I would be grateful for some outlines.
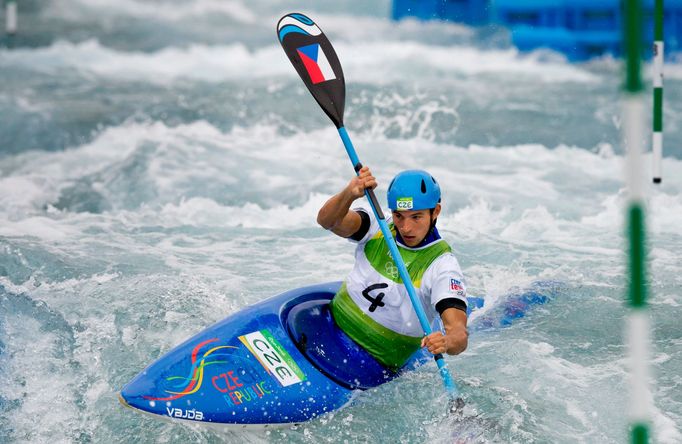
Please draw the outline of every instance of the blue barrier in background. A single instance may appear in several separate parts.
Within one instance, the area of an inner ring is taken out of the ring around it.
[[[393,18],[397,20],[406,17],[414,17],[427,20],[432,19],[438,19],[465,23],[473,25],[480,25],[488,23],[489,19],[489,0],[394,0],[393,5]]]
[[[622,5],[620,0],[394,0],[392,15],[395,20],[411,17],[427,20],[443,20],[474,25],[496,24],[510,28],[513,44],[524,51],[545,47],[564,53],[570,60],[583,60],[607,54],[621,56]],[[682,50],[682,0],[665,0],[664,13],[664,38],[666,55]],[[645,0],[643,5],[644,35],[645,54],[650,58],[653,39],[653,12],[654,0]]]

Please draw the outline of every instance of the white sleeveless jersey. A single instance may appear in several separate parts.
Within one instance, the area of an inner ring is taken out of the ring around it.
[[[361,311],[379,324],[401,335],[416,337],[423,337],[423,332],[404,285],[387,247],[379,226],[371,210],[356,208],[369,214],[371,223],[368,232],[357,244],[355,255],[355,265],[345,282],[348,294]],[[466,304],[466,287],[460,266],[449,245],[443,240],[439,238],[428,244],[414,249],[398,243],[399,250],[414,284],[415,291],[431,324],[437,314],[435,307],[439,301],[449,298],[459,299]],[[386,223],[394,230],[389,216]]]

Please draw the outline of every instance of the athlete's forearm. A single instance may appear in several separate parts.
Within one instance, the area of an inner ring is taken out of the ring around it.
[[[466,329],[456,329],[456,331],[446,331],[445,339],[446,341],[446,353],[450,355],[456,355],[461,353],[466,350],[468,343],[468,334]]]
[[[376,180],[367,166],[360,170],[358,175],[351,179],[347,186],[340,192],[329,199],[318,212],[317,222],[324,228],[332,231],[339,236],[346,237],[353,235],[360,227],[361,221],[361,217],[353,212],[349,211],[352,203],[357,199],[363,196],[367,188],[372,189],[376,187]]]
[[[443,352],[451,355],[455,355],[461,353],[467,348],[468,342],[467,320],[467,316],[465,312],[461,310],[453,308],[447,308],[441,315],[446,334],[442,337],[443,341]]]
[[[339,193],[331,197],[322,207],[318,212],[317,221],[319,225],[328,230],[332,230],[339,226],[349,211],[351,205],[356,199],[346,188]]]
[[[434,354],[442,353],[446,353],[450,355],[455,355],[461,353],[467,348],[468,342],[468,334],[465,328],[461,328],[457,327],[448,329],[446,325],[446,333],[444,334],[440,331],[434,332],[422,339],[421,347],[427,347],[428,351]]]

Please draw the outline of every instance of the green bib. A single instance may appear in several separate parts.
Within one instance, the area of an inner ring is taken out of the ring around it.
[[[421,337],[408,336],[394,331],[379,323],[361,309],[352,299],[344,282],[332,301],[331,308],[332,314],[337,325],[352,339],[366,350],[382,364],[392,369],[396,370],[403,366],[409,357],[420,348]],[[441,239],[421,249],[413,250],[397,246],[415,288],[420,288],[423,274],[434,261],[443,254],[451,252],[451,248],[445,241]],[[364,245],[364,254],[372,269],[382,276],[398,284],[403,284],[384,238],[383,233],[380,231]],[[395,237],[395,226],[391,223],[389,227]]]

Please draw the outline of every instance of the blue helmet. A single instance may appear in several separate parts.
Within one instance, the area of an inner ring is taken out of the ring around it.
[[[391,182],[389,186],[387,195],[389,208],[393,211],[418,210],[430,209],[435,208],[441,199],[441,194],[440,187],[434,178],[428,172],[421,170],[407,170],[397,174]]]

